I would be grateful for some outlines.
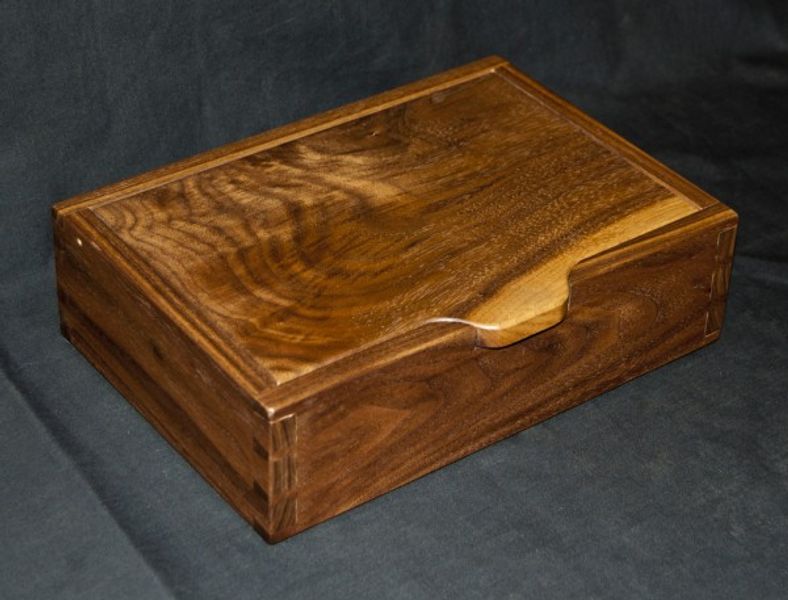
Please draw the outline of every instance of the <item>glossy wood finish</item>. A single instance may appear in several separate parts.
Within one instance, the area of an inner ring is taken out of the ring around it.
[[[394,337],[428,322],[459,321],[473,325],[483,346],[508,345],[558,322],[564,315],[569,270],[579,261],[698,210],[698,206],[654,181],[604,146],[494,72],[457,85],[126,198],[90,208],[92,214],[165,281],[193,314],[280,384],[386,338]]]
[[[713,272],[729,268],[728,257],[717,256],[717,239],[735,233],[735,221],[727,211],[718,211],[619,251],[586,261],[572,272],[569,310],[561,324],[514,345],[495,350],[475,348],[468,328],[422,331],[429,344],[395,362],[329,386],[305,399],[295,410],[299,442],[297,466],[299,522],[289,524],[290,533],[320,521],[442,466],[486,445],[543,420],[716,339],[720,330],[708,331],[706,325],[716,305],[708,301],[713,292]]]
[[[497,58],[491,58],[60,204],[55,209],[58,281],[64,333],[269,540],[282,539],[715,339],[721,325],[735,234],[735,214]]]

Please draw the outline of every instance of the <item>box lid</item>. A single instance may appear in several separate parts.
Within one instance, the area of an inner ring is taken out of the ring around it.
[[[346,107],[246,140],[58,205],[56,216],[79,213],[171,311],[192,325],[193,332],[274,387],[430,323],[457,322],[475,329],[478,345],[492,347],[510,344],[558,323],[565,315],[569,273],[578,262],[644,235],[699,210],[708,200],[702,193],[497,58],[493,57]]]

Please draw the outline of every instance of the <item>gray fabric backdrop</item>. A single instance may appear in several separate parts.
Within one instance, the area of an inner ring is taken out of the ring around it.
[[[715,0],[650,2],[606,1],[267,1],[62,0],[58,2],[0,1],[0,598],[487,598],[520,597],[579,598],[779,598],[788,586],[788,12],[785,2]],[[62,338],[58,333],[48,210],[53,202],[159,165],[492,53],[499,53],[738,210],[742,219],[727,322],[721,342],[277,546],[266,545]]]

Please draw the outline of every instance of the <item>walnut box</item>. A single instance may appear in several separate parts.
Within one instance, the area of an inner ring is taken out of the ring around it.
[[[284,539],[713,341],[720,334],[737,224],[735,213],[498,58],[492,57],[186,160],[55,205],[56,274],[64,334],[269,542]]]

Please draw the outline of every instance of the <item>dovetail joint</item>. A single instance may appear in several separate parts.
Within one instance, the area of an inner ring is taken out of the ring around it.
[[[297,513],[296,482],[296,420],[294,414],[270,422],[266,415],[259,414],[255,420],[255,430],[253,440],[253,451],[259,458],[256,477],[253,483],[253,494],[256,499],[262,517],[259,524],[269,536],[275,536],[276,532],[292,527],[296,522]]]
[[[709,302],[709,307],[706,318],[705,335],[709,336],[718,334],[722,326],[723,319],[732,266],[736,232],[735,226],[720,231],[717,236],[716,259],[711,278]]]

